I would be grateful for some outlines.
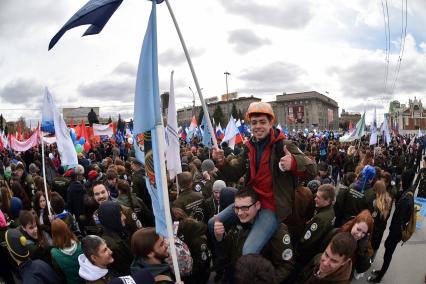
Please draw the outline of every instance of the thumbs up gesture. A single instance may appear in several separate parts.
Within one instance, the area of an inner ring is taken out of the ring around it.
[[[280,160],[279,164],[282,171],[289,171],[291,170],[292,160],[293,159],[292,155],[287,148],[285,144],[284,148],[284,155]]]
[[[223,224],[216,215],[215,219],[214,228],[214,233],[217,241],[222,241],[224,233],[225,233],[225,228]]]

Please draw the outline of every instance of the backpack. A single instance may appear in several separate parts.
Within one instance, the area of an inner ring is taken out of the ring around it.
[[[180,239],[175,235],[177,235],[177,231],[179,224],[180,223],[176,221],[173,225],[174,240],[179,269],[181,276],[187,276],[191,275],[192,270],[193,266],[193,259],[191,255],[191,253],[186,243],[185,243]],[[172,260],[171,255],[166,259],[166,261],[169,265],[172,272],[173,273],[174,273],[173,264]],[[171,247],[169,247],[170,251]]]
[[[405,229],[402,229],[402,241],[405,242],[409,240],[414,232],[416,228],[416,209],[413,201],[413,206],[412,210],[411,215],[408,222],[405,227]],[[413,199],[413,194],[410,190],[408,193],[407,191],[406,197],[411,196],[409,197]]]

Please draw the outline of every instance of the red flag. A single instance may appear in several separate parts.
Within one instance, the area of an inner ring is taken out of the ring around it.
[[[236,144],[241,144],[243,142],[243,138],[241,134],[240,133],[236,135],[235,145]]]
[[[72,116],[70,119],[70,128],[74,128],[74,124]]]
[[[81,137],[84,137],[87,142],[89,139],[89,135],[86,127],[85,124],[84,120],[82,120],[81,129]]]
[[[352,131],[353,127],[352,122],[352,120],[350,120],[349,125],[349,131]]]

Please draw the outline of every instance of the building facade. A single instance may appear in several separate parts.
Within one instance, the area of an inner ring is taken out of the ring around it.
[[[341,115],[339,119],[339,127],[345,130],[347,130],[349,127],[350,122],[352,122],[352,126],[355,127],[356,123],[361,119],[361,115],[360,113],[352,112],[354,113],[345,111],[345,109],[342,109]]]
[[[328,129],[331,130],[337,130],[339,126],[338,105],[336,101],[322,94],[315,91],[310,91],[308,92],[294,93],[278,95],[276,97],[276,101],[270,102],[274,110],[277,121],[283,127],[290,129],[302,130],[306,128],[310,129],[314,128],[320,130]]]
[[[252,97],[244,97],[233,99],[228,100],[230,101],[215,101],[210,103],[206,102],[209,114],[212,116],[217,106],[220,107],[227,122],[231,114],[232,106],[234,103],[238,111],[240,109],[242,113],[245,114],[247,110],[249,105],[253,102],[258,102],[262,99],[251,96]],[[201,106],[196,106],[194,107],[185,107],[177,110],[177,116],[178,124],[182,125],[185,123],[190,124],[193,115],[197,118],[202,109]]]
[[[88,113],[93,109],[99,119],[99,110],[101,109],[98,107],[80,107],[76,108],[63,108],[63,118],[66,124],[68,125],[72,117],[74,125],[80,123],[83,119],[85,123],[87,126],[88,124]],[[100,119],[100,123],[102,123]]]
[[[426,129],[426,109],[423,108],[421,100],[415,97],[414,100],[409,99],[408,105],[402,104],[398,101],[392,101],[389,106],[388,120],[389,127],[397,131],[402,134],[409,133],[414,133],[419,129]]]

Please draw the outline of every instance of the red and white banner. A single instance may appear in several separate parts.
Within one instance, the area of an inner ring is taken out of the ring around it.
[[[93,124],[93,134],[96,136],[106,136],[110,137],[113,135],[113,131],[112,127],[108,124],[109,125]]]
[[[15,136],[11,135],[10,134],[10,139],[9,143],[10,148],[15,151],[22,152],[26,151],[30,149],[39,145],[40,141],[39,135],[39,131],[34,131],[34,132],[28,139],[21,141],[18,140]]]

